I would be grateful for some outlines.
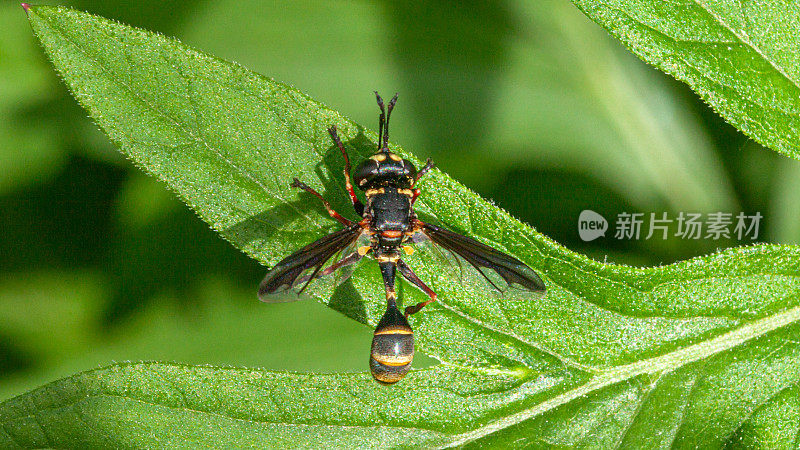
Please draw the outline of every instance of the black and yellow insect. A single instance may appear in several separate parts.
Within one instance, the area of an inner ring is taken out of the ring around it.
[[[401,258],[401,252],[410,255],[414,250],[408,244],[427,239],[444,248],[452,255],[465,261],[480,272],[494,289],[499,289],[498,280],[530,292],[545,292],[545,285],[535,271],[517,259],[473,239],[419,220],[414,212],[413,206],[420,193],[416,183],[434,166],[430,159],[419,172],[411,162],[390,151],[388,147],[389,120],[397,98],[396,94],[385,108],[382,98],[375,92],[380,109],[378,151],[356,167],[354,182],[366,195],[366,206],[357,198],[351,179],[349,158],[334,126],[328,130],[345,161],[344,173],[347,192],[360,221],[354,223],[336,212],[319,193],[295,178],[291,186],[307,191],[320,199],[330,215],[346,227],[306,246],[284,259],[268,272],[259,288],[259,299],[273,302],[276,294],[293,288],[301,292],[313,279],[328,275],[340,268],[352,265],[367,256],[377,261],[383,278],[387,307],[375,330],[371,349],[370,368],[375,380],[389,385],[400,380],[410,369],[414,353],[413,332],[407,318],[435,300],[436,295]],[[405,308],[404,313],[398,310],[395,283],[396,271],[429,296],[428,300]],[[351,246],[356,247],[340,259],[323,269],[329,259]],[[487,269],[500,277],[488,276]],[[357,245],[360,239],[365,240],[364,245]]]

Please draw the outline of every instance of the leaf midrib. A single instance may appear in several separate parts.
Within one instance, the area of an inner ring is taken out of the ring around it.
[[[683,348],[664,355],[617,367],[598,373],[591,381],[581,386],[518,412],[494,421],[473,430],[451,436],[452,441],[440,448],[447,448],[461,446],[515,425],[556,408],[578,398],[584,397],[605,387],[643,375],[668,373],[694,362],[711,357],[762,336],[768,333],[800,321],[800,305],[769,317],[749,323],[718,337]],[[315,424],[295,424],[279,421],[254,420],[213,411],[209,411],[182,406],[168,405],[127,396],[108,393],[87,396],[52,409],[61,409],[70,407],[92,398],[116,398],[201,414],[209,414],[233,420],[250,422],[256,424],[268,423],[292,425],[306,425],[334,427],[411,429],[447,435],[439,430],[414,427],[405,427],[389,425],[371,426],[365,425]],[[37,414],[33,413],[22,417],[36,420]]]
[[[759,57],[790,83],[794,87],[800,90],[800,85],[790,77],[775,63],[764,55],[755,44],[743,38],[719,18],[701,5],[699,5],[705,13],[712,17],[719,24],[733,35],[738,40],[732,41],[703,41],[687,39],[682,39],[671,35],[649,24],[644,22],[633,16],[626,11],[609,5],[610,9],[622,15],[651,32],[677,43],[688,43],[706,45],[722,45],[747,47],[759,55]],[[679,53],[673,53],[672,55],[679,59],[689,69],[697,76],[706,80],[713,84],[736,91],[736,88],[711,77],[695,66]],[[750,98],[739,96],[739,100],[745,103],[775,112],[793,118],[797,116],[792,113],[770,105],[757,102]],[[711,107],[717,109],[714,105]]]
[[[313,219],[305,214],[285,199],[282,198],[271,192],[248,171],[240,167],[223,155],[218,150],[214,148],[202,137],[195,136],[191,131],[185,127],[183,123],[153,105],[146,99],[141,96],[133,89],[118,77],[112,76],[112,72],[104,64],[71,38],[60,24],[54,22],[47,16],[39,16],[53,28],[58,30],[59,35],[69,42],[77,49],[88,59],[96,64],[101,70],[107,74],[108,79],[124,88],[130,95],[155,113],[167,120],[173,123],[192,140],[203,145],[206,149],[230,167],[260,188],[263,193],[283,204],[289,205],[302,217],[303,217],[311,223],[316,223]],[[200,210],[193,208],[200,214]],[[126,134],[119,130],[120,134]],[[214,222],[207,219],[206,222]],[[91,111],[93,108],[86,108]],[[163,144],[155,143],[160,146]],[[181,197],[184,197],[181,192]],[[186,198],[188,204],[190,204]]]
[[[800,84],[789,76],[781,67],[769,58],[752,42],[741,35],[736,31],[729,24],[716,14],[711,11],[701,0],[693,0],[693,2],[700,7],[703,11],[714,19],[729,32],[739,39],[742,43],[746,45],[758,54],[766,62],[791,83],[796,88],[800,89]],[[743,13],[743,18],[746,19],[746,17]]]
[[[690,363],[711,357],[762,336],[770,332],[800,321],[800,306],[779,313],[744,325],[736,329],[707,341],[702,342],[656,357],[617,367],[599,373],[586,384],[540,403],[524,410],[494,421],[482,427],[454,436],[454,440],[442,448],[447,448],[461,446],[539,415],[571,401],[603,388],[641,375],[671,372]]]
[[[761,50],[758,46],[738,33],[726,22],[720,17],[707,8],[706,5],[697,0],[691,1],[700,8],[717,23],[736,38],[739,42],[711,41],[703,41],[684,39],[680,39],[650,25],[632,16],[626,11],[608,4],[608,8],[617,12],[625,16],[649,30],[676,42],[683,42],[701,44],[706,45],[710,44],[725,45],[740,45],[749,48],[757,54],[764,61],[785,79],[797,89],[800,90],[800,84],[781,68],[781,66],[769,58]],[[765,105],[756,104],[760,107],[771,109],[791,116],[788,112]],[[696,70],[684,58],[680,58],[684,63]],[[707,76],[703,75],[703,77],[715,83],[720,84],[718,80],[710,80]],[[742,100],[748,100],[747,98],[741,97]]]

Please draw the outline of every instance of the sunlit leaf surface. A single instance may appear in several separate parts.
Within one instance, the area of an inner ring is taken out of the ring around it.
[[[667,2],[656,0],[572,0],[588,16],[618,38],[641,58],[690,85],[706,101],[733,125],[762,144],[793,158],[800,159],[800,31],[800,5],[794,1],[750,2],[710,1],[702,0]]]
[[[425,180],[419,210],[423,218],[473,236],[520,258],[541,273],[549,289],[544,297],[506,302],[457,276],[424,254],[407,260],[440,295],[440,301],[412,318],[418,348],[442,361],[437,367],[412,372],[398,386],[379,387],[368,374],[288,374],[260,370],[151,363],[119,364],[57,381],[0,405],[0,444],[5,447],[178,446],[285,446],[302,442],[316,447],[503,445],[676,446],[707,447],[763,439],[786,439],[792,429],[774,424],[783,410],[796,426],[797,414],[792,395],[800,378],[800,348],[794,337],[800,329],[800,249],[784,246],[750,246],[651,270],[600,264],[560,247],[436,170]],[[44,48],[78,100],[114,142],[139,166],[162,180],[227,240],[263,263],[272,265],[287,253],[336,228],[316,202],[288,188],[293,175],[321,190],[336,208],[346,212],[340,156],[329,140],[325,128],[336,123],[356,163],[373,151],[375,135],[289,87],[159,36],[69,9],[31,7],[30,21]],[[352,318],[374,326],[385,305],[375,267],[367,262],[337,290],[318,282],[314,296]],[[401,298],[410,304],[424,297],[406,285]]]

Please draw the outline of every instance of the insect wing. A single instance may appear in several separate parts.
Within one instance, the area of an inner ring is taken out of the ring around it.
[[[370,245],[370,238],[368,234],[362,232],[349,244],[340,251],[337,256],[331,258],[334,262],[324,269],[315,272],[310,270],[306,271],[294,284],[296,290],[302,290],[307,282],[312,279],[312,274],[316,280],[333,274],[333,285],[337,286],[343,283],[351,277],[359,263],[367,253],[359,253],[360,248],[366,246],[368,249]]]
[[[335,255],[341,253],[357,241],[362,232],[362,228],[358,225],[354,225],[328,235],[304,247],[282,260],[270,270],[262,281],[259,288],[259,300],[266,302],[283,302],[299,300],[299,295],[309,283],[323,272],[322,268],[325,263]],[[344,261],[341,266],[351,265],[359,261],[361,257]]]
[[[533,292],[543,292],[547,289],[538,274],[524,263],[511,256],[469,237],[430,224],[424,223],[421,232],[434,243],[466,261],[469,265],[473,266],[497,291],[504,292],[509,288]],[[458,270],[463,273],[464,269],[458,261]]]
[[[338,286],[346,282],[353,274],[358,266],[358,264],[368,253],[359,253],[359,249],[370,246],[370,234],[362,232],[346,248],[342,250],[341,254],[346,255],[336,263],[338,267],[332,268],[330,265],[325,271],[332,271],[333,275],[333,282],[334,286]]]

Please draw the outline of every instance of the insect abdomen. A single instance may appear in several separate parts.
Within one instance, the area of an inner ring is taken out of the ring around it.
[[[395,305],[390,305],[375,330],[371,348],[370,367],[373,377],[379,382],[385,384],[392,384],[402,379],[410,369],[414,353],[413,332],[406,319]]]

